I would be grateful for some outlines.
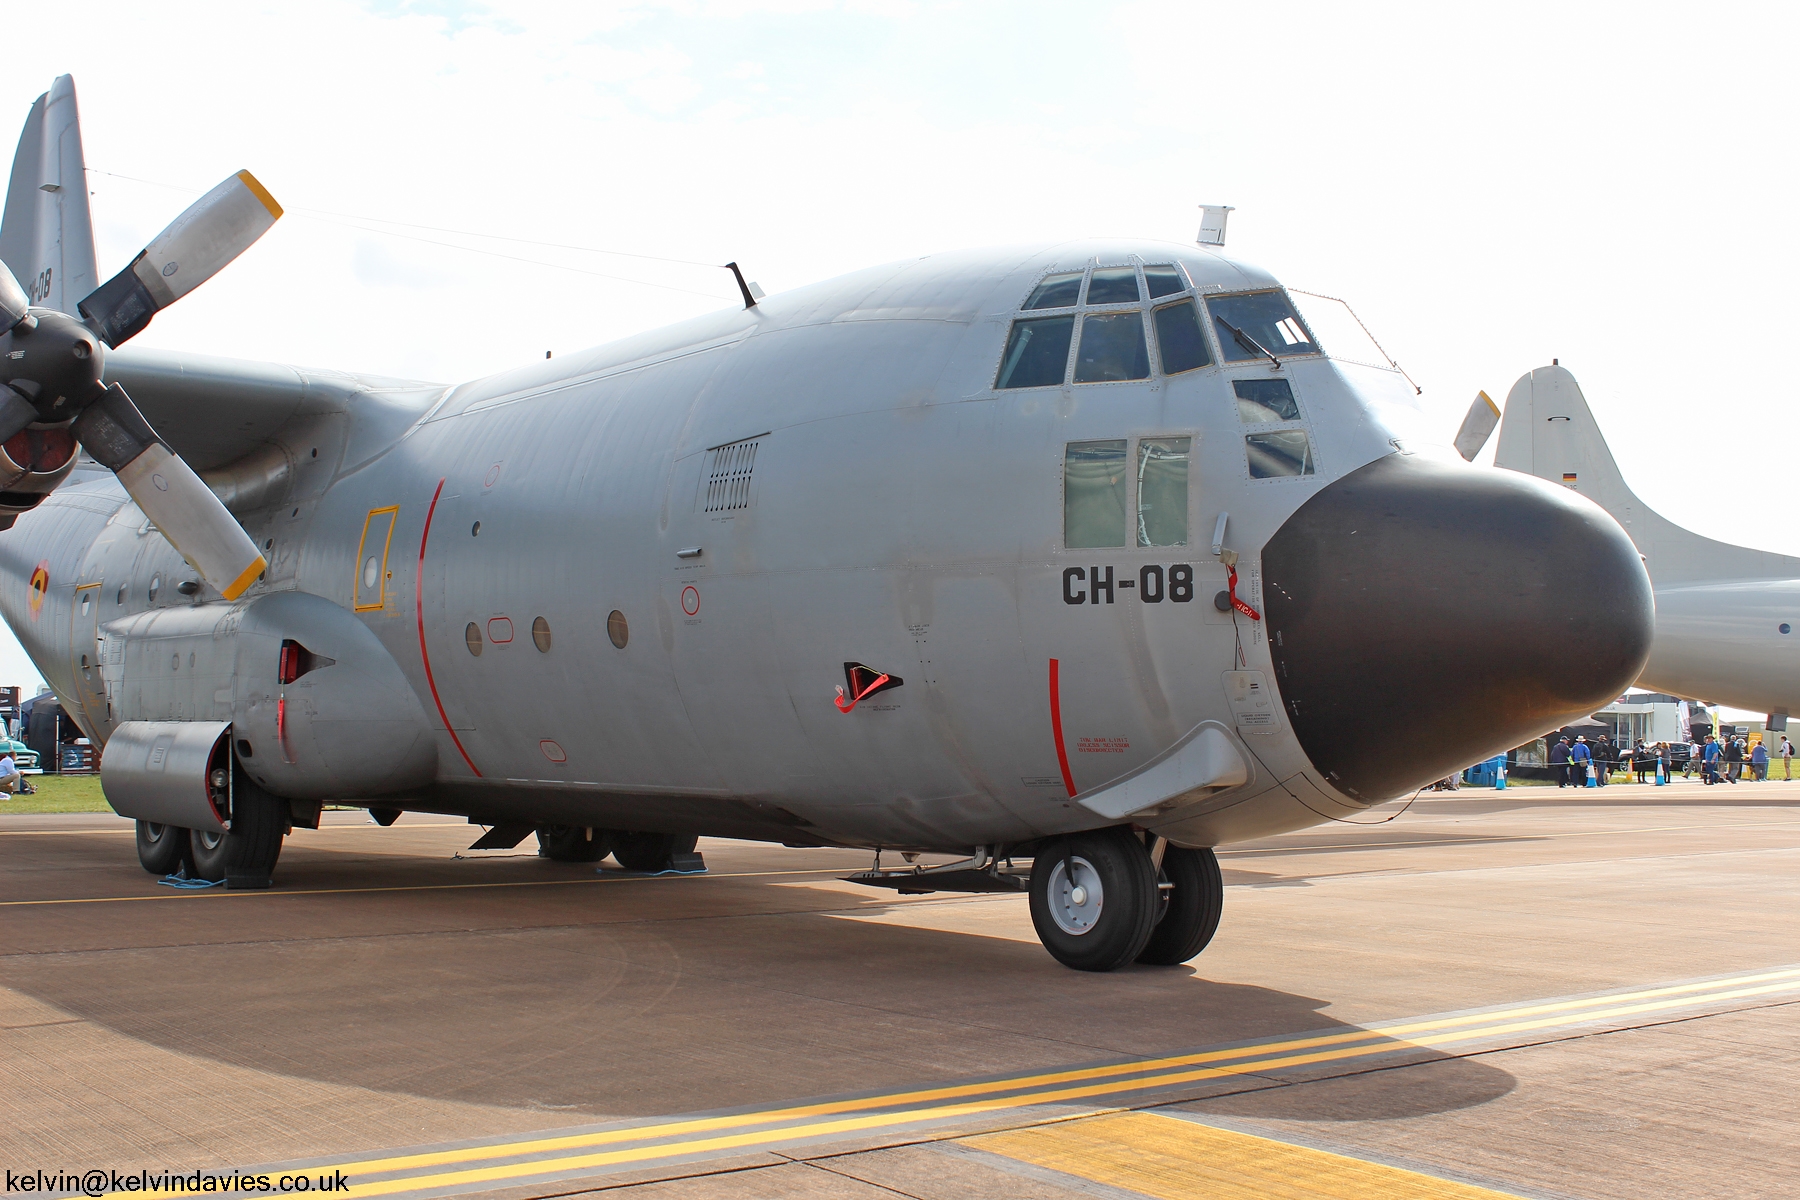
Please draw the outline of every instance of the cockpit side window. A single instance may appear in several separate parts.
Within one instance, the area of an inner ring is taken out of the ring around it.
[[[1261,358],[1316,354],[1321,352],[1283,292],[1277,291],[1261,292],[1226,296],[1207,296],[1206,301],[1218,334],[1223,356],[1227,363]]]
[[[1138,444],[1137,469],[1137,521],[1136,542],[1139,547],[1174,547],[1188,545],[1188,480],[1191,437],[1142,438]]]
[[[995,385],[996,389],[1058,386],[1063,383],[1075,318],[1071,315],[1018,320],[1013,323]]]
[[[1246,435],[1246,447],[1251,479],[1259,479],[1312,475],[1314,470],[1308,435],[1304,429],[1270,431]]]
[[[1150,373],[1143,319],[1138,310],[1120,313],[1088,314],[1084,319],[1074,378],[1075,383],[1112,382],[1147,379]]]
[[[1285,379],[1238,379],[1233,381],[1240,418],[1246,424],[1266,424],[1298,420],[1300,413],[1289,382]]]
[[[1039,283],[1023,306],[1024,310],[1034,310],[1073,307],[1079,298],[1083,273],[1078,271],[1050,275]]]
[[[1252,378],[1232,380],[1241,422],[1248,426],[1276,426],[1245,434],[1249,473],[1252,480],[1313,475],[1315,470],[1308,433],[1301,422],[1301,413],[1290,383],[1287,379]]]
[[[1144,276],[1150,298],[1155,299],[1185,290],[1188,284],[1182,277],[1178,267],[1170,264],[1144,266]]]

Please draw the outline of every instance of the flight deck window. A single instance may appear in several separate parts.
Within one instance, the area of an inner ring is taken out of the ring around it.
[[[1137,476],[1137,545],[1141,547],[1177,547],[1188,545],[1188,477],[1191,437],[1143,438],[1138,445]]]
[[[1186,290],[1186,284],[1176,266],[1168,264],[1145,266],[1144,275],[1151,300]]]
[[[1208,297],[1206,301],[1213,319],[1226,362],[1244,361],[1271,356],[1282,357],[1320,352],[1284,294],[1276,290],[1242,295]]]
[[[1087,302],[1088,306],[1124,303],[1137,303],[1140,299],[1136,268],[1132,267],[1095,269],[1088,287]]]
[[[1111,382],[1146,379],[1150,373],[1143,321],[1139,311],[1110,314],[1089,314],[1084,320],[1074,379],[1076,383]]]
[[[1253,479],[1260,479],[1312,475],[1314,471],[1308,436],[1304,430],[1282,430],[1245,435],[1250,474]]]
[[[1074,306],[1078,300],[1082,278],[1082,271],[1050,275],[1039,283],[1023,306],[1027,310],[1048,309]]]
[[[1119,440],[1068,443],[1065,452],[1064,489],[1064,545],[1068,548],[1122,547],[1126,544],[1127,466],[1127,441]]]
[[[1014,321],[995,385],[997,389],[1054,386],[1063,384],[1075,316],[1063,316]]]
[[[1210,361],[1209,350],[1201,329],[1195,303],[1190,300],[1156,309],[1154,315],[1163,373],[1172,375],[1208,365]]]
[[[1300,415],[1290,384],[1286,379],[1239,379],[1233,381],[1240,418],[1246,424],[1267,424],[1298,420]]]

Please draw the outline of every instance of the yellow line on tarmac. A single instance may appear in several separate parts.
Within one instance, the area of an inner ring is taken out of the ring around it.
[[[261,897],[265,898],[372,893],[517,888],[593,884],[611,884],[669,878],[712,879],[838,874],[847,868],[718,873],[688,876],[628,875],[623,873],[589,878],[484,882],[479,883],[383,886],[288,890],[276,888],[261,890],[197,889],[192,891],[130,896],[0,901],[0,907],[42,906]]]
[[[1601,996],[1547,1001],[1487,1012],[1418,1019],[1265,1043],[1094,1067],[1070,1069],[742,1113],[650,1123],[631,1127],[332,1164],[353,1178],[530,1155],[552,1157],[353,1184],[350,1195],[369,1196],[451,1187],[729,1150],[1101,1096],[1389,1053],[1406,1045],[1426,1047],[1799,990],[1800,966],[1705,981],[1675,984]]]
[[[1130,1111],[962,1139],[962,1144],[1073,1176],[1163,1200],[1489,1200],[1508,1194],[1377,1163],[1156,1114]]]

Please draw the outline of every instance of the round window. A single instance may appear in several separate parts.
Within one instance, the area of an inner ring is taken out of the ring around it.
[[[465,635],[465,641],[471,655],[478,656],[482,653],[483,643],[481,631],[476,623],[471,622],[466,626]]]
[[[548,653],[552,644],[551,630],[545,617],[540,616],[534,619],[532,626],[533,641],[540,652]]]
[[[610,639],[616,648],[624,649],[628,643],[629,633],[626,617],[618,610],[612,610],[607,619],[607,631]]]
[[[363,566],[362,575],[362,582],[365,590],[372,590],[376,587],[379,576],[379,562],[377,556],[371,555],[367,559]]]
[[[161,575],[155,575],[149,586],[147,595],[149,600],[153,602],[157,599],[162,583]]]

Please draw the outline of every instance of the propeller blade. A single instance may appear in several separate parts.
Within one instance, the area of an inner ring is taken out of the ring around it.
[[[246,169],[230,177],[182,213],[129,266],[78,303],[78,311],[109,346],[116,347],[142,331],[156,314],[205,282],[267,232],[282,214],[280,205]]]
[[[10,270],[4,263],[0,261],[0,333],[10,331],[28,315],[29,299]]]
[[[1453,442],[1454,447],[1466,461],[1472,461],[1485,444],[1500,420],[1500,409],[1485,391],[1480,391],[1472,403]]]
[[[129,494],[168,541],[226,600],[236,600],[266,569],[266,561],[246,533],[211,490],[159,438],[126,393],[116,382],[95,402],[87,406],[73,424],[75,435],[96,461],[114,471]]]

